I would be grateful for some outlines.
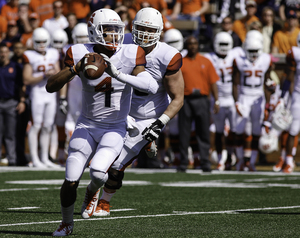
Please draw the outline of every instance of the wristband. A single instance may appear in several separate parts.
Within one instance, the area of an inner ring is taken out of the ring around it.
[[[162,114],[158,119],[165,125],[170,121],[170,117],[165,114]]]
[[[78,73],[75,67],[75,65],[71,66],[70,65],[70,69],[72,73],[73,74],[78,75]]]
[[[220,104],[219,100],[216,100],[215,103],[215,105],[220,105]]]

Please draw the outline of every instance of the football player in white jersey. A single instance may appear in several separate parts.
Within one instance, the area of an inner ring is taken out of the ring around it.
[[[222,142],[224,135],[225,120],[228,119],[230,127],[230,132],[226,140],[226,148],[228,153],[228,157],[229,161],[227,163],[230,169],[231,163],[231,155],[233,151],[235,132],[235,127],[236,111],[234,101],[232,94],[232,75],[234,55],[229,53],[233,46],[233,40],[230,34],[226,32],[220,32],[216,34],[214,41],[214,52],[208,53],[204,55],[212,62],[220,78],[217,82],[220,106],[220,110],[217,114],[213,114],[213,120],[216,126],[215,141],[216,150],[218,155],[218,164],[217,169],[221,171],[225,170],[225,163],[227,158],[222,158],[222,154],[223,146]]]
[[[54,122],[56,111],[56,94],[51,94],[47,93],[45,86],[49,77],[60,71],[59,60],[59,54],[57,50],[53,48],[47,48],[50,44],[50,34],[43,28],[38,28],[33,31],[33,46],[34,50],[29,50],[25,51],[23,61],[24,61],[23,76],[25,85],[31,85],[32,88],[30,96],[31,100],[31,108],[33,124],[28,133],[29,148],[32,162],[34,167],[60,167],[52,162],[48,158],[50,140],[50,136]],[[41,160],[39,159],[38,150],[38,141],[40,142],[41,154]],[[40,137],[39,139],[39,133],[40,131]]]
[[[287,54],[286,61],[289,67],[287,78],[291,83],[290,87],[290,91],[292,94],[291,111],[293,118],[292,123],[289,130],[289,135],[287,141],[286,150],[286,154],[285,167],[283,168],[283,172],[290,173],[294,171],[295,164],[292,152],[294,144],[295,137],[299,134],[300,130],[300,32],[297,38],[297,47],[295,46],[292,47]]]
[[[66,96],[66,90],[64,86],[57,95],[57,107],[55,121],[55,125],[51,133],[50,156],[54,159],[58,158],[58,162],[62,165],[65,164],[61,161],[65,161],[65,157],[64,146],[66,136],[65,129],[64,125],[66,120],[66,110],[67,106],[64,99]],[[51,47],[57,49],[59,53],[60,68],[62,69],[65,55],[62,49],[67,45],[68,41],[68,37],[66,32],[62,29],[58,29],[52,33],[51,38]]]
[[[107,171],[120,153],[123,147],[127,124],[127,117],[129,112],[133,88],[145,93],[156,93],[158,89],[158,84],[145,69],[146,62],[145,53],[142,48],[134,44],[128,45],[122,45],[124,37],[124,30],[125,26],[116,12],[110,9],[100,9],[92,13],[88,23],[88,32],[90,41],[95,44],[77,44],[70,47],[67,51],[65,59],[65,67],[57,74],[49,78],[46,87],[47,91],[51,93],[59,90],[75,76],[79,74],[82,82],[82,109],[81,114],[77,121],[76,127],[69,144],[68,155],[66,166],[65,179],[60,192],[61,203],[62,221],[57,230],[53,232],[52,236],[65,236],[72,233],[74,224],[73,218],[77,189],[80,179],[86,167],[89,166],[90,170],[90,176],[92,181],[87,191],[87,199],[92,200],[98,197],[99,193],[99,188],[107,181],[108,175]],[[102,54],[107,64],[104,74],[99,78],[93,80],[86,78],[82,72],[81,63],[87,55],[93,55],[98,53]]]
[[[153,8],[142,8],[136,15],[133,21],[132,32],[132,40],[146,51],[146,70],[155,78],[159,85],[158,91],[155,95],[141,92],[140,90],[134,90],[132,98],[131,107],[129,115],[135,119],[135,127],[138,128],[138,134],[133,137],[128,133],[126,137],[124,146],[118,158],[109,170],[109,177],[106,183],[101,197],[97,206],[97,200],[92,200],[89,204],[83,203],[82,210],[82,218],[88,218],[92,215],[101,216],[106,216],[110,214],[109,207],[110,200],[117,189],[121,188],[125,168],[132,163],[142,149],[151,142],[157,139],[161,131],[170,119],[174,117],[183,105],[184,93],[184,83],[181,71],[182,57],[179,51],[163,42],[159,41],[163,26],[163,20],[160,12]],[[170,103],[168,96],[172,99]]]
[[[268,90],[268,85],[266,85],[267,80],[270,80],[271,63],[272,63],[270,55],[262,52],[263,45],[261,40],[257,39],[246,38],[246,40],[243,47],[245,52],[245,56],[240,55],[235,58],[233,66],[233,95],[237,112],[236,131],[236,155],[238,159],[238,163],[236,165],[236,170],[242,170],[244,165],[243,134],[245,132],[247,120],[250,120],[251,124],[251,132],[252,136],[250,161],[249,168],[250,171],[255,171],[255,165],[258,152],[258,143],[261,132],[261,126],[264,115],[265,104],[269,101],[271,93]]]

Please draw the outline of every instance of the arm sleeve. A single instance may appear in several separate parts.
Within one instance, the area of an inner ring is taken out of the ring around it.
[[[158,88],[159,87],[157,82],[148,72],[144,71],[135,76],[121,73],[120,74],[118,77],[118,80],[122,81],[121,82],[129,84],[132,87],[142,92],[153,94],[154,94],[157,92]]]

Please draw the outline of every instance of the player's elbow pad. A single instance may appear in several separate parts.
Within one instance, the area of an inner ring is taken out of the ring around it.
[[[121,81],[130,85],[134,88],[142,92],[148,93],[150,94],[154,94],[158,91],[158,87],[159,87],[157,82],[148,72],[144,71],[135,76],[124,74],[120,74],[118,78]]]

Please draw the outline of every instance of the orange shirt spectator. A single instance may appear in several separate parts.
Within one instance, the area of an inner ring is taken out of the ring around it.
[[[297,13],[293,10],[291,10],[286,13],[287,21],[286,19],[286,24],[283,30],[280,30],[275,33],[273,37],[272,52],[274,54],[278,53],[282,53],[287,54],[289,50],[290,50],[292,46],[297,46],[297,38],[299,31],[300,33],[300,28],[298,27],[299,23],[298,24]]]
[[[0,41],[1,41],[6,37],[7,29],[7,21],[4,17],[0,15]]]
[[[162,15],[166,15],[167,13],[167,2],[166,4],[165,0],[136,0],[134,4],[134,7],[136,11],[139,11],[141,8],[150,7],[154,8],[161,12]]]
[[[246,37],[247,29],[252,22],[256,21],[260,21],[258,17],[255,16],[255,14],[257,10],[257,5],[255,1],[253,0],[246,0],[246,9],[247,15],[244,17],[238,20],[234,21],[233,26],[233,31],[238,35],[243,43]]]
[[[52,18],[53,16],[53,9],[52,5],[54,1],[55,0],[31,0],[29,4],[29,11],[31,12],[35,12],[39,14],[40,22],[40,26],[42,26],[43,21],[46,19]]]
[[[2,6],[1,11],[1,15],[6,18],[7,21],[13,20],[17,21],[19,19],[18,10],[18,0],[11,0],[10,2]]]
[[[90,6],[87,0],[63,0],[64,5],[63,14],[66,15],[71,12],[75,13],[76,16],[79,21],[82,20],[83,22],[87,22],[83,20],[85,20],[90,12]]]
[[[278,53],[280,54],[282,53],[287,54],[288,52],[292,47],[293,46],[297,46],[297,37],[300,31],[300,30],[297,26],[292,32],[287,31],[286,29],[282,31],[280,30],[275,33],[273,39],[273,48],[274,46],[278,48]]]
[[[177,0],[173,10],[173,14],[176,15],[180,13],[186,15],[198,15],[200,14],[202,22],[204,23],[205,22],[205,18],[206,8],[209,7],[209,0]],[[203,5],[205,5],[205,9],[204,10]],[[180,12],[177,11],[179,11],[178,8],[180,8]],[[204,13],[202,11],[203,9]],[[175,17],[174,17],[175,19],[177,18]]]

